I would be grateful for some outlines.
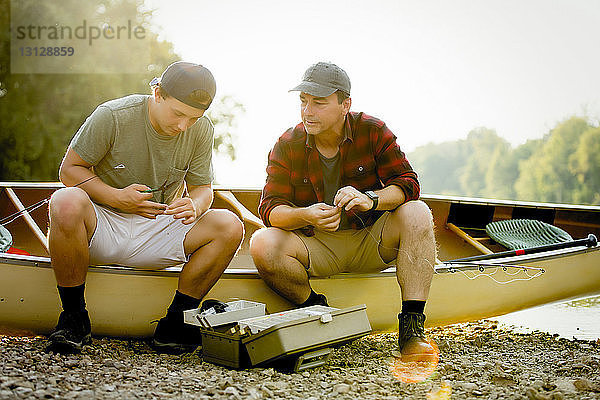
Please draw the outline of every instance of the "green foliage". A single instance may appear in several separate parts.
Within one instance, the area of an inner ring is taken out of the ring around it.
[[[459,193],[461,188],[460,177],[460,172],[462,171],[463,161],[467,156],[466,149],[464,145],[464,141],[456,141],[452,142],[446,142],[439,144],[429,144],[418,148],[412,153],[408,155],[409,160],[418,173],[422,189],[424,192],[450,195]]]
[[[426,145],[418,148],[408,156],[413,166],[419,175],[423,191],[429,193],[484,197],[517,200],[567,203],[600,204],[600,128],[594,126],[587,118],[572,117],[560,123],[542,139],[529,141],[513,149],[508,142],[501,138],[492,130],[484,128],[478,128],[470,132],[465,140]]]
[[[235,128],[237,117],[245,112],[244,106],[229,96],[223,96],[212,103],[208,111],[208,115],[215,127],[215,132],[214,147],[217,152],[228,155],[233,161],[235,158],[234,135],[231,130]]]
[[[75,74],[10,74],[10,29],[0,29],[0,180],[27,180],[40,181],[57,179],[59,164],[72,137],[88,115],[102,102],[133,93],[150,93],[149,83],[152,78],[160,75],[166,66],[179,59],[171,43],[158,40],[157,34],[152,31],[150,22],[151,12],[143,11],[143,0],[104,0],[82,1],[69,0],[58,2],[35,2],[36,6],[31,12],[55,15],[70,13],[74,16],[85,16],[90,20],[96,18],[110,23],[118,18],[132,21],[145,27],[150,40],[150,61],[146,72],[138,74],[109,74],[105,73]],[[224,152],[234,159],[232,126],[236,116],[243,111],[243,107],[229,99],[216,98],[214,111],[210,109],[209,116],[215,118],[216,131],[215,150]],[[0,27],[9,27],[10,0],[0,0]],[[101,53],[102,58],[110,62],[114,55]]]
[[[573,194],[576,189],[577,183],[572,173],[569,169],[569,159],[576,149],[581,136],[590,126],[584,118],[573,117],[560,123],[545,136],[538,149],[527,159],[522,161],[519,168],[521,173],[515,184],[516,193],[518,198],[541,201],[564,203],[574,202]]]
[[[578,203],[587,202],[594,204],[600,204],[600,128],[592,128],[585,131],[581,136],[575,152],[569,158],[569,169],[576,178],[577,186],[573,193],[573,201]]]
[[[469,133],[465,142],[466,152],[467,156],[464,161],[464,168],[459,178],[463,195],[470,196],[483,196],[488,190],[486,187],[486,181],[488,166],[493,158],[498,156],[510,146],[506,141],[498,136],[495,131],[485,128],[477,128]]]

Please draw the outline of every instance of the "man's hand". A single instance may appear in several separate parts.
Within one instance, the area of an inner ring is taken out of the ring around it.
[[[306,214],[305,218],[307,223],[314,226],[316,229],[333,232],[336,231],[340,223],[341,217],[341,209],[337,207],[328,205],[324,203],[317,203],[305,208]]]
[[[359,191],[351,186],[347,186],[339,189],[334,198],[334,205],[341,209],[343,208],[347,211],[354,209],[354,211],[361,211],[359,212],[369,211],[373,205],[373,201],[365,194]]]
[[[183,224],[189,224],[193,223],[196,219],[198,215],[195,205],[192,199],[188,197],[178,198],[176,199],[168,205],[165,211],[165,214],[172,215],[176,219],[182,219]]]
[[[160,215],[164,213],[167,206],[164,204],[157,203],[149,200],[153,197],[153,193],[142,193],[150,188],[141,184],[132,184],[122,189],[118,189],[118,196],[114,203],[115,208],[126,213],[135,214],[148,218],[155,219],[157,215]]]

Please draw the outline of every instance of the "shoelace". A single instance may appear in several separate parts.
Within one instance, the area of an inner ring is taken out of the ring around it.
[[[425,337],[424,330],[422,325],[419,320],[419,315],[415,314],[407,313],[409,314],[402,314],[401,318],[402,318],[401,324],[403,329],[402,329],[404,334],[402,339],[406,340],[413,336],[417,336],[423,338]]]

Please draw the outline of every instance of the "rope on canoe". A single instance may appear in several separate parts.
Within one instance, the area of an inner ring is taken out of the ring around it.
[[[544,273],[544,269],[539,269],[535,270],[535,274],[531,275],[529,274],[530,269],[514,266],[517,270],[515,273],[511,273],[505,268],[495,268],[493,272],[489,273],[480,272],[470,275],[465,271],[461,270],[457,270],[470,280],[474,280],[480,277],[484,276],[489,278],[498,284],[503,285],[512,283],[518,281],[528,281],[538,277]],[[501,270],[506,274],[510,276],[515,276],[515,278],[510,279],[506,281],[501,281],[495,278],[493,275],[500,271]],[[516,277],[520,272],[524,273],[525,277]]]

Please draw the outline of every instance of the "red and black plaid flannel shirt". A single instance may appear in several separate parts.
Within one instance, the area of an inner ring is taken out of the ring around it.
[[[341,187],[352,186],[362,192],[369,190],[377,190],[392,184],[402,188],[406,201],[418,199],[420,191],[417,176],[396,141],[396,137],[382,121],[362,113],[349,112],[344,126],[346,139],[341,145],[340,151],[341,163]],[[271,226],[269,219],[270,213],[276,206],[285,205],[296,207],[304,207],[323,201],[324,189],[322,167],[313,137],[305,132],[304,126],[302,122],[294,128],[290,128],[282,135],[269,153],[267,171],[267,180],[262,192],[259,213],[266,226]],[[384,211],[375,211],[348,215],[352,229],[361,229],[374,223]],[[312,226],[302,230],[307,235],[312,235]]]

